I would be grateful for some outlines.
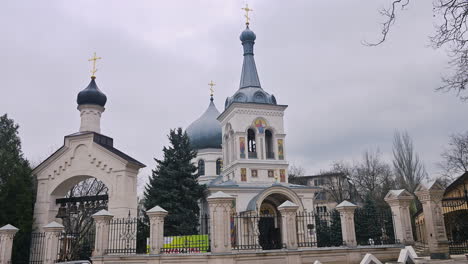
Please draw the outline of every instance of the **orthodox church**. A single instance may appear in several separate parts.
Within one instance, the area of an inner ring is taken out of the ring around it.
[[[236,198],[235,208],[237,212],[259,212],[265,214],[277,215],[277,206],[288,200],[298,205],[300,210],[312,211],[314,195],[318,188],[288,183],[288,164],[286,152],[286,137],[283,118],[287,105],[278,104],[275,96],[265,91],[260,84],[254,57],[254,47],[256,35],[249,27],[249,23],[246,23],[246,29],[241,33],[240,38],[243,48],[243,61],[239,89],[231,96],[226,99],[223,113],[219,112],[214,103],[213,95],[211,95],[210,102],[205,112],[186,129],[192,145],[199,153],[193,162],[198,165],[199,182],[207,185],[210,194],[221,191]],[[206,209],[206,203],[201,209]]]

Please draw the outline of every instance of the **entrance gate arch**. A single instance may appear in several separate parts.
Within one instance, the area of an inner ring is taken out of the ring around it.
[[[43,226],[53,221],[61,222],[56,218],[60,206],[56,203],[57,199],[64,198],[67,192],[78,183],[89,178],[95,178],[105,184],[108,188],[108,211],[118,218],[124,218],[130,214],[136,216],[137,208],[137,173],[146,166],[113,147],[113,142],[112,138],[93,132],[80,132],[65,137],[64,145],[32,171],[37,180],[37,193],[34,214],[34,228],[38,231],[42,231]]]

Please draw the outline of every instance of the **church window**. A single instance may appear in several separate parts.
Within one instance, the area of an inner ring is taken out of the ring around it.
[[[267,159],[273,159],[275,158],[273,144],[273,136],[271,131],[270,130],[266,130],[265,133],[266,151],[266,155]]]
[[[223,163],[222,159],[218,158],[216,161],[216,175],[220,175],[222,170],[223,164]]]
[[[248,154],[249,158],[257,158],[256,148],[256,144],[255,133],[253,129],[248,129],[247,133],[248,135]]]
[[[201,176],[205,175],[205,163],[203,159],[200,159],[198,162],[198,176]]]

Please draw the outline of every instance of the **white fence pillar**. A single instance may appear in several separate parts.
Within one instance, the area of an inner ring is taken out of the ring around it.
[[[146,212],[149,218],[150,222],[150,254],[160,254],[161,249],[164,243],[164,219],[168,213],[167,211],[159,206],[156,206]]]
[[[357,206],[348,201],[343,201],[343,202],[339,204],[336,208],[337,210],[340,214],[342,233],[343,242],[344,242],[346,246],[357,246],[356,236],[355,232],[354,213],[354,212],[357,207]]]
[[[211,247],[211,252],[218,253],[231,252],[231,230],[230,219],[232,211],[232,206],[235,198],[222,192],[216,192],[216,193],[207,198],[209,206],[210,216],[210,225]]]
[[[13,242],[14,237],[18,230],[17,228],[9,224],[6,225],[0,228],[0,264],[6,264],[10,263],[11,259]]]
[[[441,184],[437,181],[434,181],[427,184],[423,183],[418,186],[415,193],[419,199],[423,206],[423,212],[425,220],[426,233],[429,246],[429,250],[431,259],[449,259],[449,249],[442,210],[442,200],[445,190]]]
[[[283,243],[285,243],[287,249],[298,249],[297,233],[297,229],[296,216],[299,206],[289,201],[285,201],[285,202],[281,204],[278,208],[282,218],[281,229]]]
[[[95,222],[95,244],[93,254],[93,256],[101,256],[105,255],[108,248],[109,242],[109,229],[110,222],[114,216],[107,211],[103,209],[92,216]]]
[[[44,249],[45,247],[43,262],[43,264],[54,264],[58,258],[59,242],[60,236],[64,229],[64,226],[54,221],[43,227],[45,234]]]
[[[390,190],[388,194],[385,196],[385,200],[391,208],[392,214],[395,233],[395,238],[401,243],[406,245],[410,245],[414,244],[414,241],[412,229],[410,212],[409,208],[411,203],[414,199],[413,195],[407,191],[403,189],[399,190]]]

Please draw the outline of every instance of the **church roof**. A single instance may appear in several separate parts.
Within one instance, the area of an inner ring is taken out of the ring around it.
[[[97,105],[104,107],[106,103],[107,99],[106,95],[99,89],[95,81],[95,76],[91,77],[91,81],[87,87],[78,93],[77,97],[77,101],[78,105],[82,105],[86,104]]]
[[[103,147],[107,150],[113,153],[123,159],[129,162],[142,168],[146,167],[146,165],[140,162],[119,150],[113,147],[113,139],[98,133],[86,131],[87,132],[79,132],[68,135],[64,137],[64,143],[67,138],[85,135],[93,134],[93,142]],[[53,159],[57,154],[65,150],[66,148],[65,144],[61,147],[33,169],[33,173],[48,161]]]
[[[255,103],[270,104],[277,105],[276,98],[262,89],[259,79],[255,62],[253,50],[256,37],[255,33],[247,25],[246,29],[241,33],[240,38],[244,51],[244,56],[239,89],[233,96],[227,98],[225,104],[226,110],[233,102],[248,103]]]
[[[187,127],[186,131],[190,139],[192,146],[196,149],[201,149],[212,148],[221,149],[222,137],[222,132],[221,125],[217,118],[220,114],[213,101],[213,98],[211,97],[209,106],[206,110],[200,117]]]

